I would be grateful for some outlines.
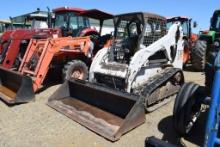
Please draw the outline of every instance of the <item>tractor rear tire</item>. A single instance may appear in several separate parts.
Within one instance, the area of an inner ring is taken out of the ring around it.
[[[214,68],[215,64],[214,66],[215,59],[217,55],[218,51],[210,51],[207,55],[207,59],[206,57],[207,61],[205,67],[205,85],[207,88],[209,95],[211,95],[212,84],[213,84],[215,73],[215,66]]]
[[[180,136],[184,136],[189,133],[189,132],[192,128],[196,120],[192,121],[194,117],[197,112],[200,112],[201,107],[201,103],[198,103],[197,100],[198,99],[200,95],[199,92],[202,92],[199,90],[201,90],[199,85],[194,83],[185,83],[180,90],[175,100],[173,111],[173,122],[174,128],[176,131]]]
[[[183,42],[184,46],[183,55],[183,67],[186,67],[186,64],[189,62],[190,58],[190,49],[189,44],[187,40],[184,40],[184,44]]]
[[[196,44],[194,49],[192,49],[191,56],[192,67],[197,71],[203,71],[205,67],[206,58],[207,46],[207,41],[205,40],[197,40]]]
[[[87,66],[83,61],[79,60],[71,60],[73,61],[69,61],[64,67],[62,71],[63,75],[63,80],[71,80],[69,79],[73,80],[78,79],[82,80],[86,80],[88,77],[88,68]]]

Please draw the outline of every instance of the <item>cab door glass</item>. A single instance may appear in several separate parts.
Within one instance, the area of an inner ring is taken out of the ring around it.
[[[137,36],[138,35],[137,24],[134,22],[132,22],[129,26],[129,31],[130,37]]]
[[[64,14],[56,14],[55,25],[55,27],[61,28],[62,27],[67,28],[67,24],[66,15]]]
[[[86,26],[84,22],[84,21],[83,17],[79,16],[78,19],[78,24],[80,28],[82,28]]]
[[[216,26],[215,27],[216,29],[220,29],[220,16],[218,16],[216,22]]]
[[[75,16],[71,16],[70,19],[70,26],[68,26],[72,29],[77,29],[78,28],[77,17]]]

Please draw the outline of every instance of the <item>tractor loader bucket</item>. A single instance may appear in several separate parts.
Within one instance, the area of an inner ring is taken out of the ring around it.
[[[33,88],[32,80],[30,77],[23,75],[20,74],[10,70],[0,67],[0,98],[4,101],[9,104],[14,104],[25,103],[30,101],[34,99],[35,96]]]
[[[112,141],[119,140],[120,136],[143,123],[144,123],[145,119],[145,112],[143,104],[140,98],[136,97],[136,96],[103,87],[104,86],[95,85],[88,82],[82,81],[67,81],[50,97],[48,101],[48,105],[84,126],[106,138]]]

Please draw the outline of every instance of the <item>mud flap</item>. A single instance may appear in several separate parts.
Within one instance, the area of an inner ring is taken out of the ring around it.
[[[143,103],[142,98],[115,90],[110,89],[99,85],[95,85],[88,82],[78,81],[66,81],[48,100],[48,105],[84,126],[106,138],[112,141],[116,141],[124,134],[134,128],[144,123],[145,119],[145,112]]]
[[[7,69],[0,67],[0,98],[4,101],[9,104],[13,104],[26,103],[30,101],[34,100],[35,96],[33,88],[32,79],[29,77]]]

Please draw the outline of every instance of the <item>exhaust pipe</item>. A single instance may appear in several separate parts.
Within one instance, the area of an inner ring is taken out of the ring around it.
[[[32,80],[29,76],[23,75],[19,73],[0,67],[0,98],[4,101],[9,104],[13,104],[26,103],[32,101],[35,97],[34,91],[33,88]]]
[[[142,98],[126,93],[121,92],[101,86],[92,84],[88,82],[82,81],[69,81],[64,82],[58,90],[49,98],[48,103],[49,106],[62,113],[77,122],[106,138],[112,141],[116,141],[124,134],[134,128],[144,123],[145,119],[145,112],[142,100]]]

